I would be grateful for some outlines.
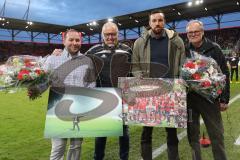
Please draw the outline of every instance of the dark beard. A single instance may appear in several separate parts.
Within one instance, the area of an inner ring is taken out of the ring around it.
[[[159,27],[156,31],[155,29],[152,30],[154,34],[159,35],[161,35],[163,31],[163,29],[159,29]]]

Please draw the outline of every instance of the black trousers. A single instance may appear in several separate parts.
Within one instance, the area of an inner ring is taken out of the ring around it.
[[[141,155],[143,159],[144,160],[152,160],[152,135],[153,127],[143,127],[143,129],[141,139]],[[178,140],[177,133],[177,129],[175,128],[166,128],[167,136],[168,155],[168,159],[171,160],[179,160],[178,145],[179,141]]]
[[[128,126],[124,125],[123,126],[123,136],[120,136],[119,139],[119,144],[120,148],[119,153],[120,160],[128,160],[129,154],[129,139]],[[107,138],[108,137],[97,137],[95,140],[95,147],[94,160],[103,160],[105,155],[105,149]]]
[[[192,122],[189,122],[187,127],[188,137],[189,143],[192,149],[192,159],[195,160],[202,160],[200,146],[199,142],[200,134],[200,115],[201,115],[203,119],[209,136],[211,141],[212,149],[214,160],[227,160],[226,154],[225,151],[224,142],[223,127],[221,114],[219,104],[219,102],[211,103],[195,93],[189,93],[187,97],[187,99],[188,111],[192,109]]]
[[[234,71],[235,73],[236,81],[238,81],[238,67],[234,68],[231,68],[231,80],[232,82]]]

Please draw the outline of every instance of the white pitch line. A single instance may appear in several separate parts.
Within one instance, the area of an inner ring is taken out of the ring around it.
[[[236,140],[234,144],[236,145],[240,145],[240,134],[239,136]],[[236,98],[240,97],[240,95],[237,96],[232,99],[236,100],[234,98],[238,99]]]
[[[236,145],[240,145],[240,135],[236,140],[234,144]]]
[[[153,154],[153,159],[154,159],[164,152],[167,148],[167,144],[166,143],[162,145],[158,148],[153,151],[152,156]],[[187,132],[185,129],[184,131],[178,134],[178,137],[179,141],[182,140],[186,135],[187,137]],[[229,101],[229,105],[230,105],[238,99],[240,98],[240,94],[239,94],[233,98]],[[239,136],[235,143],[236,145],[240,145],[240,136]],[[200,124],[203,124],[204,123],[202,119],[201,118]]]
[[[233,98],[229,101],[229,105],[230,105],[238,99],[240,98],[240,94],[239,94]]]
[[[158,148],[153,151],[152,156],[153,154],[153,159],[155,159],[157,157],[167,149],[167,144],[166,143],[164,144]],[[187,137],[187,131],[186,130],[178,134],[178,139],[179,141],[183,139],[186,135]]]

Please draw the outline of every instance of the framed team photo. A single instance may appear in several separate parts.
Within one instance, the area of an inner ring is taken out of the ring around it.
[[[123,110],[125,123],[129,125],[138,125],[147,126],[162,127],[183,128],[187,128],[187,119],[186,88],[183,80],[179,79],[174,79],[152,78],[146,78],[140,79],[133,77],[120,77],[119,80],[119,86],[122,90],[123,102]]]

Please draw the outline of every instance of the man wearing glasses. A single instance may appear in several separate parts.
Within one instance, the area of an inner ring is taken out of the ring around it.
[[[222,71],[226,76],[226,85],[224,90],[220,97],[213,103],[210,102],[193,92],[189,92],[187,100],[188,104],[188,109],[192,109],[192,122],[188,124],[188,129],[187,127],[188,134],[188,138],[190,145],[192,149],[192,160],[202,160],[201,155],[199,140],[200,128],[200,120],[199,122],[200,114],[203,119],[205,124],[212,143],[212,149],[214,160],[227,160],[227,159],[224,147],[223,124],[222,125],[221,111],[225,111],[228,107],[229,98],[230,94],[229,87],[229,73],[225,58],[218,44],[215,43],[204,37],[204,27],[202,22],[197,20],[192,20],[186,25],[187,37],[190,43],[186,47],[186,53],[188,57],[191,57],[191,53],[194,52],[214,59],[220,67]]]
[[[103,25],[102,30],[103,44],[98,44],[89,49],[86,54],[91,57],[95,65],[96,70],[99,74],[97,80],[97,87],[117,87],[117,83],[118,77],[126,77],[129,73],[130,69],[131,53],[132,53],[131,48],[123,44],[118,42],[118,28],[116,24],[111,22],[108,22]],[[123,136],[119,136],[119,142],[120,148],[119,155],[121,160],[127,160],[129,153],[129,139],[128,128],[125,124],[123,127]],[[95,140],[95,147],[94,160],[103,160],[107,137],[97,137]]]

